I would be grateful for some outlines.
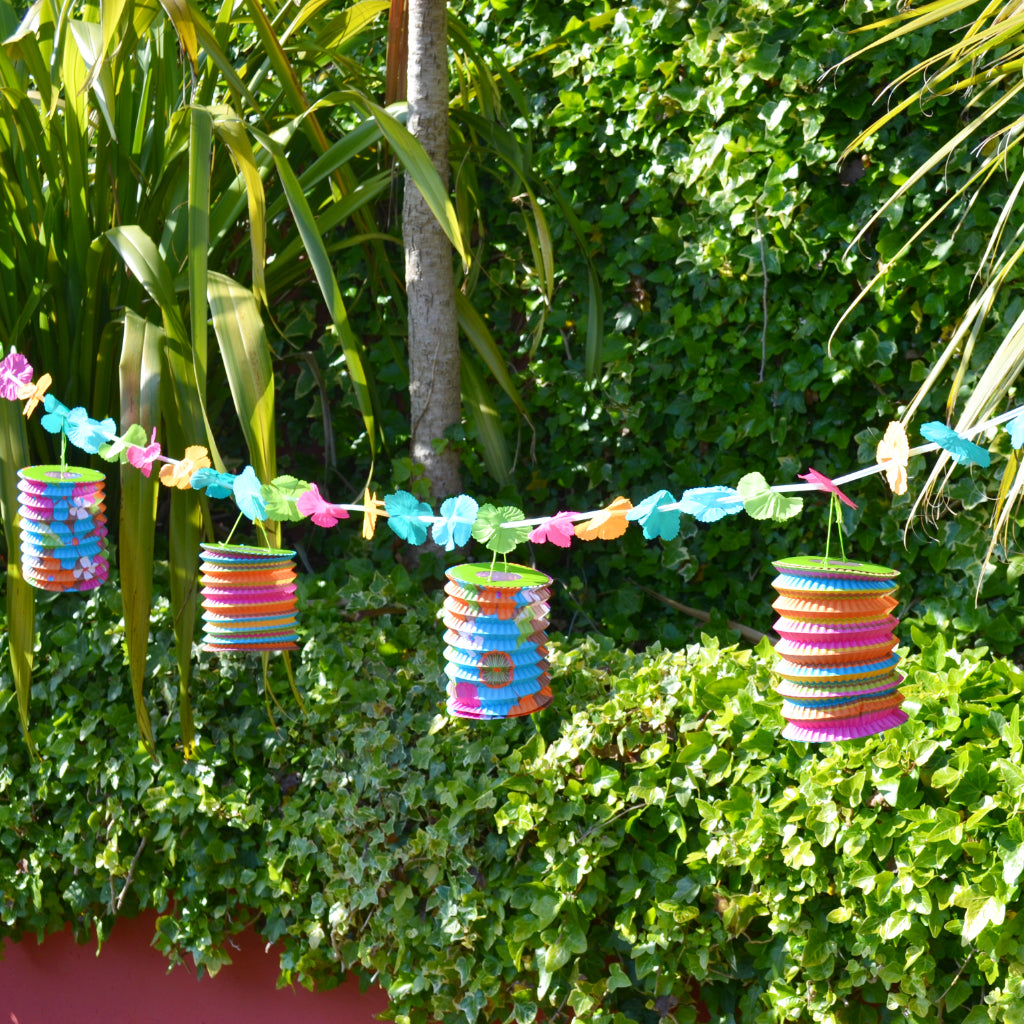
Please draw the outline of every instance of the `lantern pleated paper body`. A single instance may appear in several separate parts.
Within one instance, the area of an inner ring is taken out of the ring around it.
[[[203,647],[209,651],[232,652],[291,650],[297,648],[296,590],[293,551],[227,544],[202,544],[201,576],[204,629]]]
[[[21,543],[21,561],[24,578],[33,586],[43,590],[80,592],[94,589],[108,579],[106,508],[104,501],[105,477],[103,473],[84,468],[46,465],[19,469],[18,495]]]
[[[895,626],[895,570],[868,564],[816,557],[798,557],[773,562],[779,573],[772,585],[780,593],[772,607],[781,615],[774,627],[781,638],[775,648],[777,659],[774,670],[781,679],[776,691],[784,698],[782,713],[787,722],[782,737],[803,742],[830,742],[869,736],[903,724],[908,718],[900,706],[904,698],[898,688],[903,678],[897,671]]]
[[[492,719],[525,716],[546,707],[552,700],[546,642],[551,577],[537,570],[515,564],[493,569],[486,563],[472,563],[449,568],[443,612],[447,685],[447,710],[455,716],[477,719]]]

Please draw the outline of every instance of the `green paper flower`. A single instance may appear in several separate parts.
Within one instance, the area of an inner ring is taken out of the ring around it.
[[[149,440],[143,427],[137,423],[128,428],[124,435],[101,445],[98,450],[101,457],[107,461],[112,462],[116,461],[122,464],[127,462],[127,450],[129,446],[145,447]]]
[[[297,502],[300,496],[310,489],[310,484],[289,475],[277,476],[271,483],[262,486],[261,491],[266,508],[267,519],[278,521],[298,522],[305,518],[298,509]]]
[[[754,519],[765,520],[784,521],[797,515],[803,507],[804,500],[771,490],[764,477],[758,472],[752,472],[744,476],[737,485],[737,491],[743,501],[746,512]]]
[[[514,522],[524,519],[524,513],[519,508],[508,506],[497,507],[489,504],[481,505],[472,529],[472,536],[491,551],[500,554],[507,554],[520,544],[527,540],[531,528],[527,526],[517,526]]]

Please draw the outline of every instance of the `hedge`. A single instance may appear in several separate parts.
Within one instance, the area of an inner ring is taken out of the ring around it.
[[[200,655],[194,692],[201,739],[192,761],[175,748],[173,672],[162,608],[155,615],[151,702],[162,761],[153,764],[136,741],[116,587],[46,602],[32,709],[41,760],[33,764],[20,737],[9,677],[0,693],[0,877],[3,938],[46,934],[72,922],[78,935],[107,934],[119,915],[158,910],[156,943],[172,961],[188,957],[211,974],[230,959],[229,937],[250,922],[281,946],[281,983],[331,986],[349,970],[386,987],[398,1022],[591,1021],[695,1021],[701,1002],[718,1021],[1018,1021],[1024,986],[1017,908],[1024,858],[1021,672],[981,650],[958,652],[912,629],[919,652],[907,661],[908,725],[878,738],[812,748],[782,740],[766,644],[753,651],[706,644],[634,654],[601,637],[552,641],[555,706],[530,720],[488,723],[453,721],[443,712],[437,594],[424,594],[401,568],[384,577],[355,562],[333,576],[303,581],[303,644],[297,675],[306,710],[298,708],[279,665],[267,695],[248,661]]]

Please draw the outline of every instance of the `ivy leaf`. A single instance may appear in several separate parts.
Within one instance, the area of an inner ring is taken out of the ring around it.
[[[289,475],[281,475],[262,487],[262,494],[265,504],[267,517],[278,522],[286,521],[293,522],[301,521],[306,516],[299,510],[298,499],[310,489],[310,484]]]
[[[644,537],[650,540],[658,538],[669,541],[678,536],[680,529],[680,513],[678,509],[662,510],[658,506],[674,504],[675,499],[669,490],[661,490],[645,499],[625,514],[628,521],[639,521],[642,526]]]
[[[797,515],[803,507],[803,500],[774,491],[770,488],[762,474],[755,471],[744,476],[737,485],[737,492],[742,499],[745,510],[752,518],[760,520],[770,519],[774,521],[784,521]]]
[[[979,894],[976,890],[970,889],[955,899],[956,904],[964,908],[965,912],[961,935],[964,942],[971,942],[988,927],[1001,925],[1005,918],[1006,904],[991,894]]]
[[[388,526],[399,538],[418,546],[426,541],[429,530],[429,523],[423,520],[422,516],[434,516],[430,505],[417,499],[411,493],[401,490],[385,497],[384,504],[389,517]]]
[[[246,466],[242,473],[234,479],[233,488],[234,499],[240,510],[246,517],[253,521],[262,521],[266,519],[266,506],[262,496],[262,488],[254,470],[251,466]]]
[[[522,510],[511,506],[498,507],[488,504],[480,507],[476,520],[472,527],[472,536],[491,551],[500,554],[507,554],[528,538],[531,528],[527,526],[516,526],[514,522],[525,518]]]
[[[122,464],[127,463],[127,450],[130,445],[144,447],[148,439],[144,428],[138,424],[134,424],[127,429],[123,436],[115,438],[101,445],[98,451],[99,455],[108,462],[116,461]]]

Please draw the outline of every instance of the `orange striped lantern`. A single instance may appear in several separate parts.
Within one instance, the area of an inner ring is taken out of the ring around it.
[[[203,646],[206,650],[222,652],[276,651],[297,649],[297,603],[293,551],[281,549],[269,549],[242,545],[202,544],[201,577],[204,631]]]
[[[903,724],[908,717],[901,707],[904,697],[898,688],[903,678],[897,671],[895,597],[897,571],[872,564],[802,555],[772,563],[779,574],[772,583],[779,595],[772,606],[780,615],[774,627],[780,638],[776,646],[775,674],[781,678],[776,691],[784,698],[782,712],[787,723],[782,737],[803,742],[839,741],[872,735]]]

